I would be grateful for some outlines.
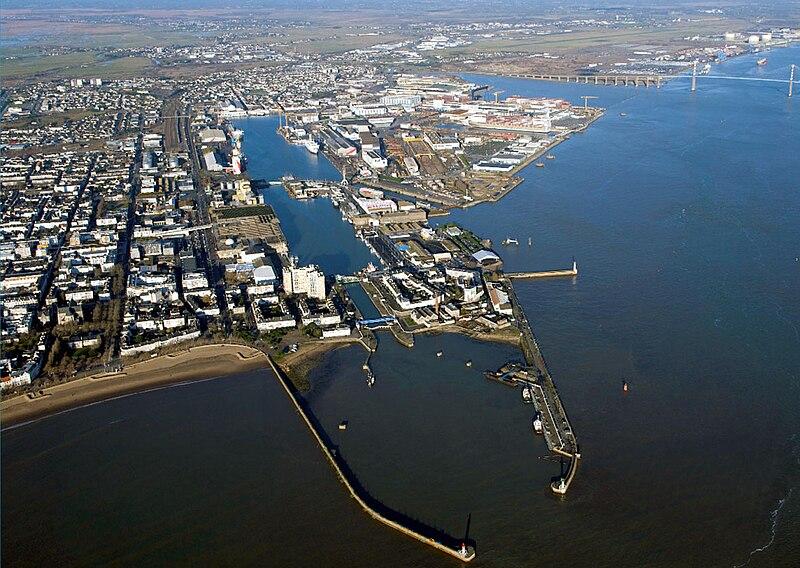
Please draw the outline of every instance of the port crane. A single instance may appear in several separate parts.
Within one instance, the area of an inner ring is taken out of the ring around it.
[[[579,97],[584,100],[584,111],[588,111],[588,100],[591,99],[596,99],[599,97],[595,96],[584,95],[584,96]]]
[[[506,91],[500,90],[499,91],[495,91],[493,92],[494,98],[495,99],[494,102],[497,103],[499,102],[499,95],[504,93]]]

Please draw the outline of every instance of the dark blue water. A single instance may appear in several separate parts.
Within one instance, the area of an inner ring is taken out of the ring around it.
[[[333,352],[313,374],[308,401],[368,490],[386,504],[458,535],[472,513],[470,536],[478,540],[477,566],[737,566],[796,566],[800,551],[800,379],[800,189],[797,182],[800,112],[781,84],[701,79],[693,96],[686,81],[676,81],[659,90],[568,85],[490,78],[506,94],[562,96],[578,102],[580,94],[596,94],[608,113],[587,131],[558,146],[545,168],[525,170],[526,181],[500,202],[478,206],[449,217],[498,243],[507,236],[519,238],[522,247],[497,247],[510,270],[563,267],[576,255],[581,273],[577,279],[521,283],[516,287],[546,356],[582,446],[582,469],[564,501],[550,495],[546,481],[559,470],[530,431],[530,409],[521,404],[518,392],[482,379],[480,372],[518,354],[513,349],[452,336],[419,337],[412,351],[383,336],[372,362],[378,383],[368,390],[360,367],[365,354],[359,346]],[[15,565],[36,565],[62,558],[65,564],[97,564],[116,558],[124,565],[183,558],[211,563],[317,566],[454,566],[453,561],[367,520],[344,494],[272,380],[251,375],[138,396],[69,413],[3,434],[3,556]],[[785,77],[790,62],[800,62],[800,49],[771,51],[766,69],[756,70],[753,57],[731,60],[713,71],[733,76]],[[317,250],[346,250],[358,244],[336,214],[345,234],[316,241]],[[253,174],[259,150],[248,125],[245,147]],[[352,424],[344,433],[334,427],[343,418]],[[623,377],[632,387],[625,397],[620,387]],[[295,212],[296,226],[309,221]]]
[[[302,264],[318,264],[327,275],[340,274],[351,274],[363,268],[370,262],[378,265],[378,260],[361,241],[355,238],[353,228],[342,220],[340,213],[327,198],[301,201],[292,199],[281,186],[274,186],[263,191],[266,203],[272,205],[278,215],[292,255],[297,256]],[[248,159],[247,166],[250,177],[254,179],[279,180],[283,175],[290,174],[299,179],[338,180],[342,177],[322,154],[313,155],[301,146],[288,144],[276,131],[278,124],[278,117],[259,117],[235,121],[236,126],[245,132],[243,150]]]

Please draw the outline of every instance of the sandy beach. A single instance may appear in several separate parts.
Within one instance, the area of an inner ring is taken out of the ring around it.
[[[122,372],[95,375],[44,389],[44,394],[31,398],[25,394],[0,402],[0,422],[5,427],[86,404],[167,384],[223,376],[267,366],[267,358],[262,352],[246,346],[233,344],[213,344],[193,347],[126,366]]]

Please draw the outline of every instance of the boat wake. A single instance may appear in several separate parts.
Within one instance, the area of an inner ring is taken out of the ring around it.
[[[743,563],[734,565],[733,568],[743,568],[749,565],[754,556],[763,552],[770,548],[775,542],[780,514],[788,500],[790,499],[795,488],[791,487],[784,497],[778,500],[776,507],[771,511],[770,516],[771,520],[770,537],[767,543],[750,551],[747,560]],[[797,444],[798,440],[798,435],[793,435],[792,440],[794,445],[793,456],[796,460],[798,465],[800,465],[800,445]]]
[[[763,552],[772,546],[775,540],[780,513],[786,502],[791,496],[794,488],[790,488],[785,497],[778,500],[777,506],[772,511],[770,514],[770,518],[772,519],[770,533],[770,537],[768,541],[765,545],[755,548],[750,553],[745,563],[733,565],[733,568],[743,568],[749,565],[750,562],[755,555]]]

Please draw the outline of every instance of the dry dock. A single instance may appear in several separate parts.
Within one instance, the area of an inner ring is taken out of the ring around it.
[[[270,367],[320,447],[331,466],[350,494],[367,514],[376,520],[406,535],[464,562],[469,562],[475,558],[475,548],[464,541],[456,539],[440,531],[386,507],[369,495],[330,442],[314,416],[305,410],[305,406],[297,396],[293,387],[283,372],[274,362],[271,356],[268,356]]]

